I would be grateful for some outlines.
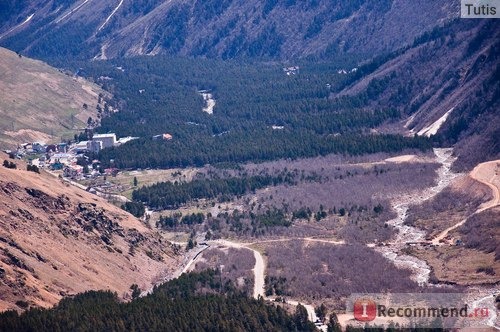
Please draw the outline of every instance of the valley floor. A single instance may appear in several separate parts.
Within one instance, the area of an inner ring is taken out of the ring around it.
[[[440,165],[433,186],[408,192],[403,195],[393,195],[391,200],[398,217],[386,222],[397,231],[390,240],[383,242],[378,241],[365,243],[365,248],[381,254],[397,268],[412,271],[406,276],[401,275],[402,279],[409,278],[417,283],[411,281],[403,287],[409,292],[414,291],[422,287],[432,289],[436,287],[453,292],[455,287],[439,285],[439,280],[430,280],[430,275],[436,272],[434,264],[441,264],[439,259],[436,263],[431,257],[415,251],[422,250],[469,250],[461,247],[456,247],[456,239],[448,234],[464,225],[473,215],[498,207],[498,186],[500,182],[499,168],[500,160],[480,164],[469,174],[470,178],[487,186],[492,192],[492,198],[482,203],[474,212],[458,223],[452,225],[433,237],[427,237],[426,230],[404,225],[411,206],[417,206],[435,199],[444,189],[457,182],[463,181],[466,175],[451,172],[450,167],[453,161],[451,149],[435,149],[436,160]],[[314,308],[323,303],[329,304],[330,308],[339,308],[339,299],[333,299],[326,295],[312,296],[298,290],[288,288],[281,297],[269,290],[269,279],[282,275],[290,277],[285,270],[290,269],[302,282],[299,287],[307,287],[309,280],[302,278],[301,274],[309,274],[300,266],[303,261],[309,261],[308,252],[316,246],[322,245],[321,250],[332,250],[352,245],[351,241],[336,236],[332,239],[331,232],[323,231],[323,236],[295,236],[290,233],[260,237],[256,239],[238,236],[224,239],[209,240],[205,239],[206,232],[198,234],[197,241],[199,245],[189,252],[189,260],[185,260],[180,273],[196,269],[197,264],[204,261],[204,254],[214,249],[233,248],[249,250],[254,256],[252,295],[256,298],[262,297],[270,301],[281,301],[282,297],[286,303],[294,305],[301,303],[305,305],[311,321],[316,321],[317,317]],[[466,288],[470,294],[469,300],[474,308],[480,305],[489,307],[491,312],[496,312],[494,298],[500,291],[497,277],[490,278],[490,285],[478,284],[474,279],[474,275],[463,275],[463,285],[477,285]],[[402,155],[371,163],[363,163],[371,166],[389,163],[403,163],[423,161],[428,162],[428,157],[423,158],[415,155]],[[286,258],[279,254],[279,248],[284,248],[288,251],[298,250],[295,259],[303,260],[299,263],[292,258]],[[338,314],[339,318],[343,325],[354,323],[347,314]],[[328,270],[340,272],[326,262],[321,263],[311,260]],[[498,326],[497,316],[488,318],[487,325]],[[494,258],[489,264],[493,264],[496,271],[499,265]],[[373,268],[366,266],[366,274]],[[288,278],[286,283],[293,285]],[[345,259],[352,259],[348,254]],[[219,268],[216,263],[213,268]],[[331,255],[336,255],[334,250]]]

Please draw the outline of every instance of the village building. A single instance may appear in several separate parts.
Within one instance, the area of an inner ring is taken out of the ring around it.
[[[87,141],[87,150],[93,153],[97,153],[101,150],[103,149],[103,142],[98,140]]]
[[[173,136],[172,135],[168,133],[166,133],[162,134],[153,136],[153,140],[172,140],[173,138]]]
[[[83,141],[76,143],[74,146],[74,151],[77,153],[82,153],[87,151],[88,149],[88,145],[89,141]]]
[[[108,134],[94,134],[92,138],[92,141],[96,142],[102,142],[102,148],[109,148],[115,146],[117,140],[116,138],[116,134],[114,133],[110,133]]]

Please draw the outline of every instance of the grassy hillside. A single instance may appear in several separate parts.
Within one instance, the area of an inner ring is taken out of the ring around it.
[[[79,78],[72,77],[40,61],[18,56],[17,54],[6,49],[0,48],[0,119],[0,147],[8,148],[24,142],[37,141],[49,142],[71,137],[80,129],[85,126],[88,117],[95,117],[98,95],[103,92],[98,86]],[[84,103],[88,105],[87,109],[83,108]]]

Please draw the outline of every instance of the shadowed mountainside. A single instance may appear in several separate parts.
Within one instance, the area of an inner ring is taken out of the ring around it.
[[[356,96],[367,110],[390,106],[398,109],[405,115],[397,128],[391,127],[389,131],[405,132],[409,135],[415,134],[428,136],[437,134],[437,141],[449,145],[455,145],[455,154],[459,157],[454,167],[460,170],[471,169],[478,163],[486,160],[497,159],[500,155],[500,145],[498,139],[500,132],[498,113],[500,92],[498,81],[499,74],[500,34],[499,23],[494,20],[456,20],[419,37],[411,46],[405,47],[386,56],[377,58],[367,65],[360,67],[357,76],[349,86],[340,92],[331,95],[331,99],[336,100]]]
[[[23,1],[4,5],[3,24],[0,28],[0,45],[34,56],[44,58],[70,55],[90,59],[94,57],[105,58],[140,55],[170,54],[227,58],[265,56],[286,58],[343,53],[378,54],[399,48],[402,44],[411,43],[415,37],[439,24],[459,15],[459,3],[439,3],[427,0],[413,1],[390,0],[378,1],[355,0],[349,1],[310,0],[306,1],[286,0],[247,1],[233,0],[173,0],[169,1],[153,0],[130,1],[126,0],[58,0],[38,1]]]

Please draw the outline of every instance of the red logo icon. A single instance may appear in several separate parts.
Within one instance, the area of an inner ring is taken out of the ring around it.
[[[376,304],[373,300],[367,299],[359,299],[354,303],[353,314],[354,312],[354,317],[356,320],[365,322],[368,321],[373,321],[376,317]]]

